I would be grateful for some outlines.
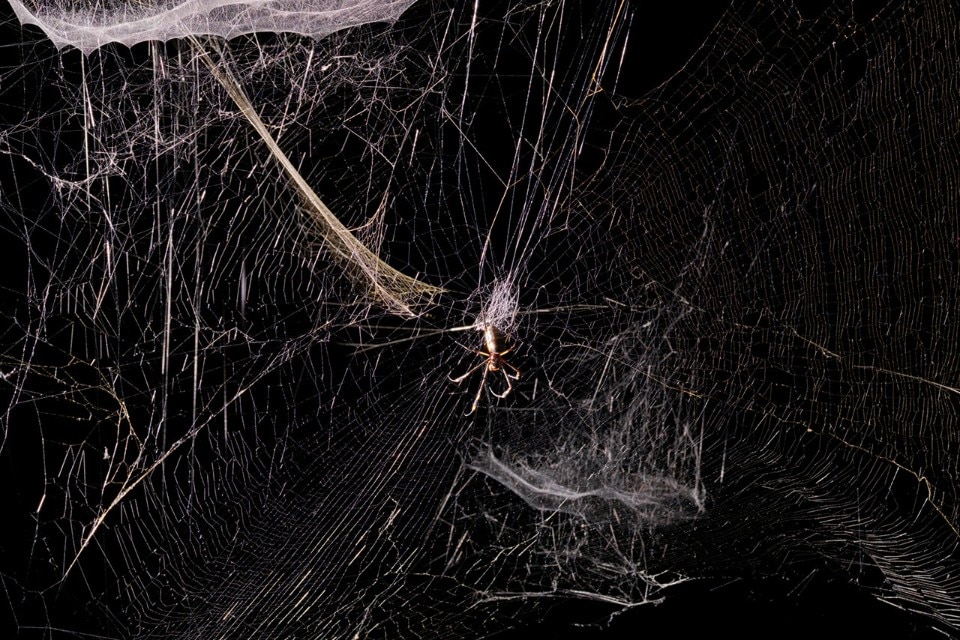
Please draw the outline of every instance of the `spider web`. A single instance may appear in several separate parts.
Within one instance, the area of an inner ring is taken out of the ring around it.
[[[2,454],[10,535],[1,569],[4,591],[19,634],[40,637],[487,637],[515,628],[546,629],[557,603],[586,603],[564,625],[643,623],[652,607],[693,584],[745,582],[796,593],[825,576],[904,610],[915,632],[960,630],[956,317],[960,236],[957,219],[958,17],[947,2],[800,4],[735,2],[706,24],[686,63],[657,70],[656,18],[628,2],[415,3],[397,22],[356,26],[316,38],[252,29],[165,32],[169,41],[73,49],[7,17],[0,152],[4,245],[15,260],[4,289]],[[518,381],[482,362],[486,325],[505,335]],[[32,4],[47,19],[77,15],[81,4]]]

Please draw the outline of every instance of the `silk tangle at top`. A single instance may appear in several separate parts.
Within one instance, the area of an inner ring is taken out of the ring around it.
[[[74,46],[86,55],[104,45],[115,42],[128,46],[150,40],[165,41],[190,35],[212,35],[230,38],[256,32],[287,32],[320,38],[342,29],[369,23],[395,21],[415,0],[151,0],[136,3],[71,1],[49,2],[42,0],[11,0],[10,4],[21,23],[38,26],[58,48]]]

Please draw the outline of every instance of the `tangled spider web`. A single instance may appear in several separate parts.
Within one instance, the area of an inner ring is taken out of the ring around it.
[[[732,2],[684,62],[656,79],[637,53],[650,16],[629,2],[450,2],[399,4],[330,29],[327,15],[295,36],[269,20],[284,14],[195,4],[173,24],[156,21],[169,7],[17,2],[3,24],[13,61],[1,69],[2,230],[16,265],[5,277],[2,341],[2,450],[10,538],[0,576],[17,632],[36,637],[478,637],[543,624],[553,603],[579,601],[638,616],[686,582],[760,580],[800,590],[812,574],[830,576],[915,615],[913,624],[951,634],[960,630],[957,301],[960,278],[960,224],[957,220],[959,18],[947,2],[827,3]],[[490,326],[504,336],[504,358],[520,373],[509,392],[483,337]]]

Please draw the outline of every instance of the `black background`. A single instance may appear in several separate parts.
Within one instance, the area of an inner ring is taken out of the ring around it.
[[[495,636],[499,638],[628,638],[722,636],[761,638],[836,638],[859,637],[916,639],[942,637],[924,620],[880,602],[818,566],[792,566],[783,580],[742,576],[688,583],[667,592],[665,602],[621,613],[608,622],[613,609],[596,603],[562,599],[543,609],[544,619]],[[621,84],[621,90],[639,97],[671,77],[699,47],[726,7],[726,3],[672,2],[634,2],[642,19],[634,20],[624,72],[632,81]],[[33,530],[4,527],[0,573],[12,577],[20,571],[19,563],[33,538]],[[6,451],[21,449],[12,440],[0,460],[3,487],[25,487],[24,477],[38,461],[21,458],[12,460]],[[31,201],[31,188],[16,182],[17,175],[27,175],[15,161],[3,161],[3,190],[20,189],[25,203]],[[4,270],[4,286],[14,290],[22,289],[24,256],[15,254]],[[36,497],[21,494],[15,489],[6,492],[4,510],[28,510]],[[4,4],[2,33],[9,43],[25,36]],[[11,56],[24,55],[23,65],[31,65],[30,56],[52,54],[7,44],[0,49],[10,65]],[[8,588],[8,597],[1,606],[10,617],[24,613],[13,589]],[[801,2],[802,11],[815,15],[827,3]],[[866,16],[875,10],[869,3],[856,2],[854,10]],[[27,40],[37,40],[37,31],[32,28],[25,31]],[[7,104],[0,108],[16,112],[16,105]],[[20,635],[15,627],[10,627],[9,637]],[[70,637],[52,631],[51,637]]]

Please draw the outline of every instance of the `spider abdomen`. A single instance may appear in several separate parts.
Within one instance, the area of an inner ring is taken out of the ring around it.
[[[505,339],[501,332],[493,325],[486,325],[484,332],[485,345],[489,354],[499,354],[505,352]]]

